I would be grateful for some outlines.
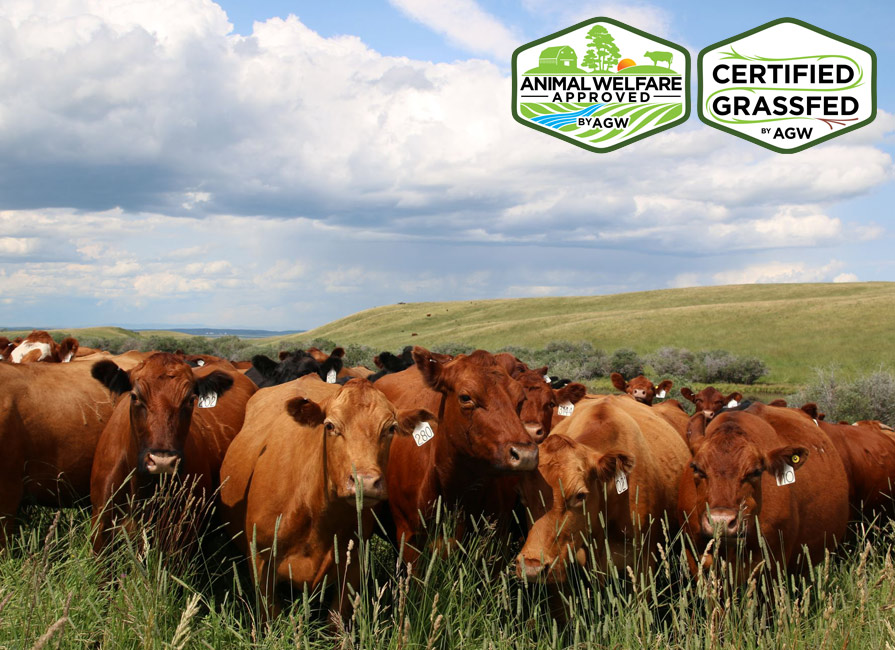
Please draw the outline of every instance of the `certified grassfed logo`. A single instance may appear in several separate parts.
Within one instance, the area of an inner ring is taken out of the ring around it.
[[[522,46],[514,52],[512,61],[513,81],[512,113],[515,119],[522,124],[594,152],[609,152],[686,121],[689,115],[689,52],[682,47],[609,18],[595,18]]]
[[[699,88],[698,115],[704,123],[780,153],[795,153],[873,122],[876,115],[876,57],[872,49],[795,19],[784,17],[703,49],[698,56]]]

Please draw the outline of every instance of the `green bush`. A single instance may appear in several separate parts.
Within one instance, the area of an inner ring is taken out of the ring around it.
[[[843,379],[837,367],[815,370],[815,381],[788,398],[792,406],[800,406],[807,402],[815,402],[821,412],[825,413],[828,421],[836,422],[842,420],[850,422],[861,420],[879,420],[891,425],[895,423],[895,372],[882,368],[868,375],[862,375],[850,381]]]

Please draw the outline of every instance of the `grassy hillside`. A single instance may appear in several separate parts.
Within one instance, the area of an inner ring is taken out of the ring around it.
[[[602,296],[415,303],[386,306],[364,311],[302,334],[283,338],[283,342],[320,338],[393,350],[409,343],[431,345],[448,342],[461,342],[492,349],[511,344],[537,348],[556,340],[588,341],[607,351],[627,346],[642,354],[667,346],[701,349],[726,349],[736,354],[759,356],[772,368],[767,382],[800,383],[810,379],[812,368],[838,364],[847,372],[871,370],[895,358],[895,339],[892,335],[892,323],[895,318],[895,283],[748,285],[665,290]]]

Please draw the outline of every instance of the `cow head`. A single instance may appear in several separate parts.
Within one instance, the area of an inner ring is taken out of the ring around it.
[[[195,377],[190,366],[174,354],[159,352],[152,355],[127,373],[110,360],[98,361],[91,369],[92,376],[114,392],[120,394],[129,393],[130,431],[137,457],[137,472],[143,474],[156,474],[175,473],[183,457],[184,443],[189,432],[194,407],[200,398],[208,399],[210,395],[220,396],[232,386],[233,378],[221,371],[215,371],[202,378]]]
[[[604,506],[604,484],[612,482],[620,472],[629,473],[634,465],[634,458],[623,451],[615,450],[602,453],[561,434],[553,434],[540,445],[541,458],[537,471],[523,475],[520,488],[523,503],[534,520],[522,550],[516,560],[517,576],[550,582],[565,582],[568,569],[567,564],[571,558],[583,565],[586,560],[585,540],[591,537],[588,525],[596,526]]]
[[[647,405],[652,406],[655,397],[664,398],[673,385],[672,380],[664,380],[657,385],[655,385],[642,374],[627,382],[620,373],[614,372],[610,376],[612,382],[615,388],[630,395],[636,400]]]
[[[762,479],[782,474],[785,463],[796,471],[804,465],[808,452],[804,447],[784,446],[773,449],[762,449],[758,439],[775,436],[772,426],[752,414],[741,412],[730,413],[716,419],[707,427],[707,417],[699,411],[690,420],[687,433],[688,444],[693,456],[690,466],[695,487],[695,507],[692,511],[694,517],[698,517],[698,524],[691,523],[691,530],[708,539],[718,534],[723,542],[755,535],[755,522],[761,513],[762,499]]]
[[[391,440],[394,435],[410,435],[419,423],[435,420],[435,416],[425,409],[413,409],[397,410],[381,391],[365,380],[353,378],[329,398],[316,402],[304,397],[296,397],[286,403],[286,411],[299,425],[318,429],[324,441],[327,492],[330,498],[354,501],[358,492],[362,493],[364,502],[370,505],[387,498],[385,473]]]
[[[713,387],[709,386],[694,394],[688,386],[681,389],[681,395],[695,404],[697,413],[702,412],[709,421],[714,417],[732,401],[740,402],[743,398],[742,394],[735,391],[726,396],[722,393]]]
[[[543,379],[547,372],[547,366],[542,368],[513,373],[513,377],[521,384],[524,390],[525,398],[520,414],[520,419],[534,442],[541,443],[551,431],[554,412],[559,405],[568,403],[574,404],[580,401],[585,395],[587,391],[585,386],[579,383],[571,383],[558,390],[554,389]]]
[[[389,373],[395,373],[400,372],[414,365],[412,354],[412,346],[405,346],[400,356],[397,356],[388,351],[384,351],[374,357],[374,364],[379,368]]]
[[[8,338],[4,337],[0,337],[0,360],[4,361],[9,359],[11,352],[16,348],[15,344],[11,342]]]
[[[58,345],[46,331],[33,330],[25,339],[20,341],[10,352],[9,358],[13,363],[46,362],[70,362],[77,352],[79,345],[77,340],[71,337],[66,337]]]
[[[526,471],[536,468],[538,460],[538,447],[523,426],[519,416],[526,397],[522,386],[510,377],[489,352],[478,350],[468,355],[449,356],[436,354],[418,346],[412,351],[415,363],[427,385],[443,395],[443,412],[439,414],[439,431],[451,431],[460,434],[438,438],[451,446],[457,454],[473,460],[482,461],[499,471]]]

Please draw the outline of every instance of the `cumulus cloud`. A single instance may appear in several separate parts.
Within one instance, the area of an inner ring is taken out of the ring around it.
[[[600,157],[516,124],[509,116],[510,82],[504,68],[486,59],[436,63],[377,53],[356,36],[323,37],[294,16],[257,23],[251,36],[235,35],[222,9],[208,0],[59,0],[18,0],[0,5],[0,190],[0,270],[5,297],[67,296],[90,304],[117,305],[125,314],[164,304],[181,321],[201,303],[216,323],[279,319],[278,327],[303,326],[396,299],[599,292],[656,287],[666,283],[728,281],[717,261],[745,270],[757,263],[749,255],[771,250],[792,277],[811,277],[812,264],[788,252],[882,239],[887,234],[871,215],[842,210],[840,205],[892,182],[893,160],[878,144],[892,136],[895,119],[882,111],[873,126],[796,155],[780,156],[693,122]],[[501,57],[517,37],[471,0],[446,8],[426,0],[393,0],[396,7],[450,38],[467,38],[468,49],[483,44],[483,55]],[[657,34],[673,28],[668,14],[644,3],[593,3],[584,8],[592,15],[608,14]],[[850,262],[824,278],[866,274]],[[539,0],[529,0],[529,9],[567,20]],[[741,277],[785,277],[786,270],[770,268]]]
[[[811,267],[803,263],[773,262],[749,266],[744,268],[715,273],[712,277],[717,284],[786,283],[831,281],[836,273],[843,268],[843,262],[834,259],[829,264],[819,267]]]

